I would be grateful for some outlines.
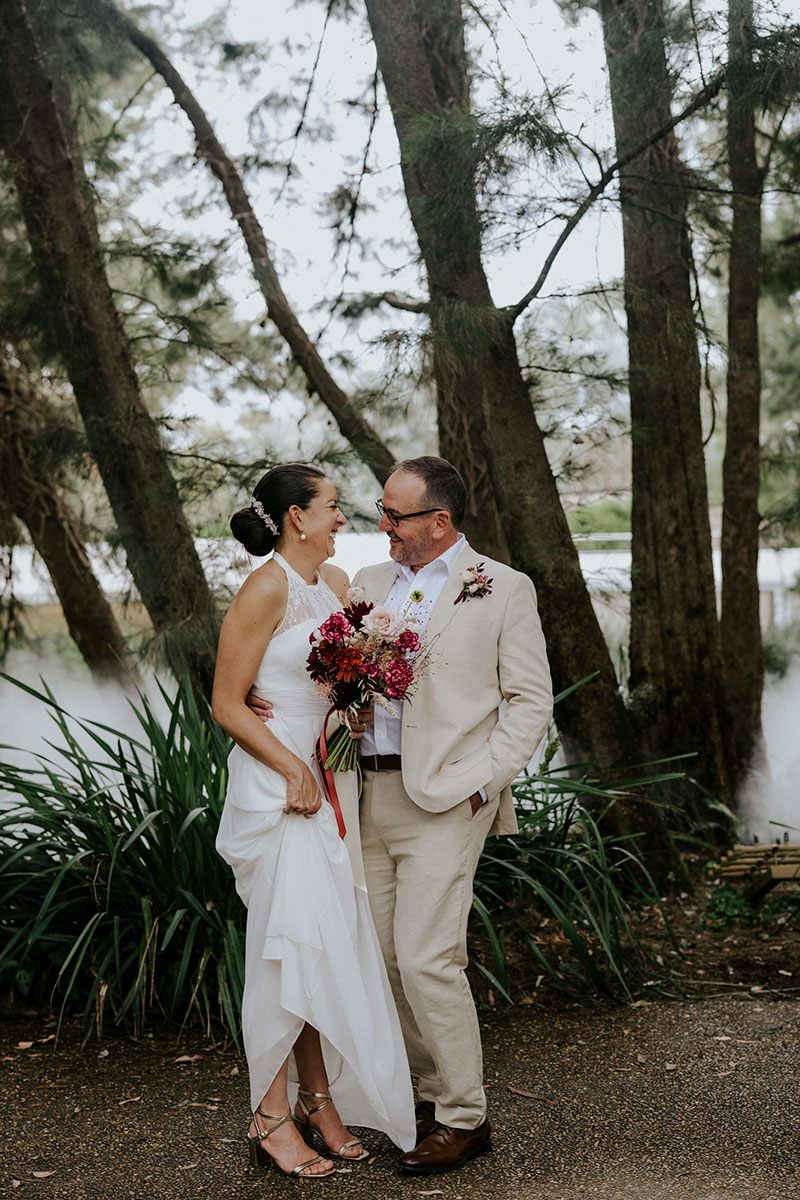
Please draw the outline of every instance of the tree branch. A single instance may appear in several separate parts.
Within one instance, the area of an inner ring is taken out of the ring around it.
[[[725,82],[727,71],[723,69],[717,73],[701,91],[673,118],[634,149],[619,158],[606,169],[565,223],[555,243],[551,249],[533,286],[515,305],[506,306],[502,311],[513,324],[539,294],[562,247],[587,212],[619,171],[669,134],[681,123],[706,105],[719,94]]]
[[[430,309],[430,302],[420,301],[415,301],[401,297],[394,293],[390,292],[385,292],[377,298],[386,303],[393,308],[403,311],[420,314],[428,313]]]
[[[332,13],[336,0],[328,0],[327,8],[323,25],[305,95],[298,123],[293,135],[293,141],[291,153],[287,164],[283,183],[278,191],[277,200],[281,199],[292,176],[295,158],[301,135],[304,129],[309,106],[315,82],[325,38]]]

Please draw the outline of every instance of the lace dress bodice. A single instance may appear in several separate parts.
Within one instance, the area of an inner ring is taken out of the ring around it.
[[[276,715],[302,715],[323,719],[329,703],[317,693],[316,686],[305,668],[310,648],[309,635],[333,612],[342,609],[342,603],[320,575],[315,585],[309,584],[276,552],[273,557],[287,576],[288,594],[285,614],[271,638],[253,683],[253,691],[272,702]]]

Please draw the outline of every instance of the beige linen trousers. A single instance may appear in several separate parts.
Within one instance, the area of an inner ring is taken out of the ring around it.
[[[509,784],[531,759],[552,716],[552,687],[533,585],[527,577],[464,546],[433,610],[423,637],[424,670],[402,712],[401,772],[364,772],[361,806],[361,841],[369,899],[398,1009],[412,1072],[418,1077],[419,1097],[435,1103],[437,1121],[458,1128],[476,1128],[486,1115],[478,1018],[465,973],[467,962],[466,935],[475,869],[488,833],[514,833],[517,828]],[[396,577],[392,562],[360,570],[353,581],[371,602],[383,603]],[[492,593],[456,603],[466,568],[481,564],[492,581]],[[469,796],[485,787],[488,802],[472,817]]]

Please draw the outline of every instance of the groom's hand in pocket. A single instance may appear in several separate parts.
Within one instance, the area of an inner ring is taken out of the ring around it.
[[[485,802],[484,798],[479,791],[471,795],[469,799],[471,807],[471,814],[473,818]]]
[[[265,725],[273,716],[273,704],[269,701],[257,695],[253,691],[249,691],[246,697],[245,704]]]

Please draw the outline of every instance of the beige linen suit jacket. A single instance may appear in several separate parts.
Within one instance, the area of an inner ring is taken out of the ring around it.
[[[484,787],[489,801],[499,794],[501,800],[491,833],[514,833],[518,829],[509,784],[530,761],[551,720],[553,701],[551,681],[534,588],[528,576],[479,554],[465,544],[436,603],[423,636],[424,668],[403,708],[401,749],[403,785],[410,799],[427,812],[445,812]],[[397,574],[393,562],[360,569],[352,583],[364,589],[367,601],[384,602]],[[456,604],[466,569],[482,562],[492,582],[492,593]]]

